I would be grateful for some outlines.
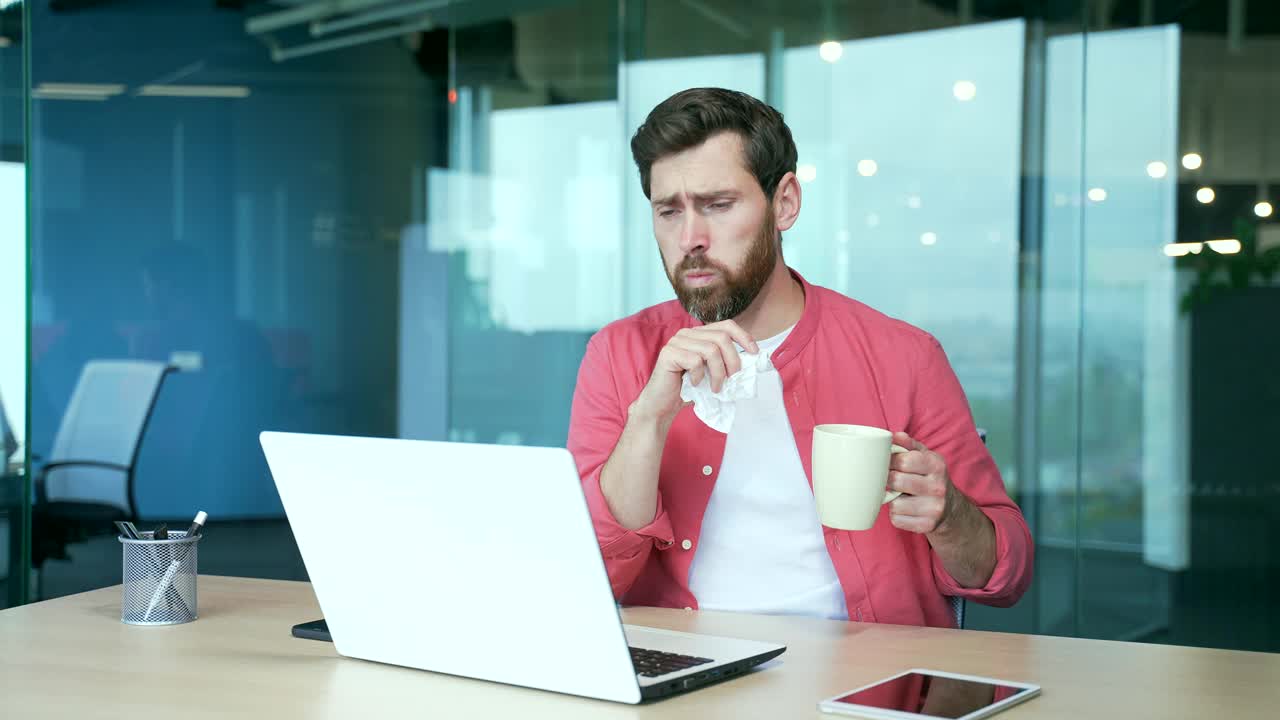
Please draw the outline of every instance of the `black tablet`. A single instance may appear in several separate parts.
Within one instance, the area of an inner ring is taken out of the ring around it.
[[[325,620],[322,619],[313,621],[297,624],[292,627],[292,636],[300,638],[333,642]]]

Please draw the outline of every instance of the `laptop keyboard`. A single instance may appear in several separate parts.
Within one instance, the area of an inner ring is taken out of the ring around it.
[[[630,647],[631,658],[637,674],[644,677],[655,677],[712,662],[709,658],[698,657],[638,648]]]

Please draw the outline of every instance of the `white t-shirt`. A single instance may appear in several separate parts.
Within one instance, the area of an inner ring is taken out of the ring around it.
[[[699,541],[690,569],[689,586],[701,609],[848,619],[845,596],[828,553],[813,494],[807,480],[784,404],[780,374],[772,368],[758,376],[756,398],[737,402],[736,415],[727,438],[721,469],[704,515]],[[791,329],[757,344],[762,352],[775,350],[789,334]]]

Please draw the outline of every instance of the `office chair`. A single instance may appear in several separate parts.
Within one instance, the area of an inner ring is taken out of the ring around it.
[[[16,439],[12,432],[4,406],[3,397],[0,395],[0,472],[7,472],[7,463],[16,451],[18,446]]]
[[[162,363],[143,361],[113,361],[97,360],[86,363],[56,434],[50,460],[40,468],[35,480],[35,502],[32,507],[33,529],[32,567],[40,569],[47,558],[67,559],[66,546],[95,535],[114,534],[113,520],[136,520],[135,469],[141,444],[164,379],[174,368]],[[38,595],[43,595],[43,572],[39,575]]]
[[[2,396],[0,396],[0,477],[4,482],[8,482],[9,464],[18,447],[16,439],[11,431],[4,405]],[[5,541],[10,541],[12,530],[9,517],[13,509],[0,505],[0,537]],[[0,553],[0,580],[8,580],[10,569],[10,552]]]
[[[956,623],[957,629],[964,629],[964,622],[966,606],[966,602],[963,597],[955,596],[946,596]]]

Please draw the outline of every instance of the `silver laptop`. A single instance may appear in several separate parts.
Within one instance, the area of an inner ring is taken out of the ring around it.
[[[622,625],[572,458],[566,449],[346,437],[264,432],[261,443],[337,652],[343,656],[625,703],[661,697],[733,677],[785,652],[782,645]]]

